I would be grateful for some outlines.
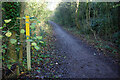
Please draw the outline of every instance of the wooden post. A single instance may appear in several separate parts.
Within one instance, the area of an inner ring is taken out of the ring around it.
[[[27,47],[26,45],[27,51],[27,66],[28,70],[31,70],[31,59],[30,46],[30,41],[28,41],[28,40],[30,36],[30,32],[29,28],[30,30],[29,25],[29,16],[26,16],[26,31],[27,43]]]

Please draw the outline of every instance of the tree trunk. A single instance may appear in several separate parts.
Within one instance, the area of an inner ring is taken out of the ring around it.
[[[9,57],[15,61],[10,60],[12,61],[11,62],[17,61],[17,55],[15,49],[15,44],[11,44],[10,40],[9,42]],[[9,40],[12,39],[16,39],[16,34],[15,36],[16,32],[14,31],[12,31],[12,35]]]
[[[87,4],[86,13],[86,21],[87,27],[86,25],[85,30],[87,30],[87,29],[89,26],[89,19],[88,21],[89,17],[89,9],[88,2],[87,0]],[[85,32],[86,32],[87,31],[85,31]]]
[[[0,79],[2,79],[2,39],[0,39]],[[0,26],[2,26],[2,3],[0,3],[0,9],[1,7],[0,12]],[[2,31],[0,28],[0,36],[3,34],[1,33]]]
[[[13,64],[11,64],[12,66],[15,61],[17,64],[18,60],[17,53],[16,54],[15,45],[17,44],[11,44],[10,39],[16,39],[16,34],[15,36],[16,32],[14,31],[12,31],[12,35],[9,40],[9,52],[8,56],[10,57],[10,62]],[[20,69],[16,68],[15,75],[19,75],[19,70]]]
[[[96,32],[91,28],[90,23],[90,8],[91,10],[89,3],[87,1],[87,7],[86,14],[86,18],[88,30],[92,30],[91,31],[93,34],[96,41],[97,41],[96,34]]]
[[[20,40],[21,42],[19,54],[19,61],[22,65],[23,53],[23,35],[24,34],[20,33]],[[21,8],[20,17],[22,18],[24,15],[24,8],[25,10],[24,6],[24,2],[21,2]],[[24,23],[24,20],[22,19],[20,19],[20,30],[21,30]]]
[[[75,14],[76,12],[75,16],[76,14],[75,19],[76,25],[78,29],[80,29],[80,25],[78,17],[79,13],[78,15],[79,4],[79,0],[77,0],[76,4],[77,4],[76,10]]]

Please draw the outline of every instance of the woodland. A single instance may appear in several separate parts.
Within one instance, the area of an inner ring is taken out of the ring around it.
[[[120,3],[118,2],[61,2],[54,11],[50,11],[47,7],[47,3],[43,2],[38,3],[36,2],[1,2],[0,5],[2,5],[2,25],[0,28],[1,31],[2,29],[2,34],[0,34],[0,38],[2,41],[2,46],[1,44],[2,50],[2,56],[0,56],[0,58],[2,61],[2,75],[3,79],[14,78],[19,78],[17,79],[26,78],[59,78],[59,73],[56,72],[54,68],[57,63],[56,53],[55,45],[54,43],[56,39],[53,36],[53,30],[51,26],[48,22],[49,20],[54,22],[62,26],[65,30],[74,35],[78,37],[82,40],[95,47],[98,51],[102,51],[104,55],[109,55],[109,56],[114,58],[119,65],[120,63],[120,11]],[[29,16],[30,34],[30,36],[26,36],[27,31],[26,30],[26,16]],[[30,42],[30,48],[31,60],[26,57],[28,56],[27,51],[26,42]],[[27,64],[30,62],[32,64]],[[27,67],[30,66],[31,68]]]

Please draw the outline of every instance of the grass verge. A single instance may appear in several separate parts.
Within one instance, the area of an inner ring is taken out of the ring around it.
[[[120,52],[119,48],[118,48],[114,45],[115,44],[108,41],[102,39],[97,36],[97,42],[94,36],[90,34],[84,35],[86,34],[81,34],[81,32],[76,28],[69,28],[63,27],[66,31],[75,36],[81,39],[81,40],[89,45],[91,45],[95,48],[98,49],[96,50],[101,52],[102,51],[103,52],[105,56],[109,56],[113,58],[115,61],[116,64],[117,62],[120,66]]]

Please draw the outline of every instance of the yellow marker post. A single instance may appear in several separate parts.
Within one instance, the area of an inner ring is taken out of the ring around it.
[[[26,34],[27,40],[27,44],[26,49],[27,47],[27,64],[28,70],[31,70],[31,59],[30,46],[30,41],[28,41],[28,40],[30,36],[30,31],[29,20],[29,16],[26,16],[26,21],[25,19],[26,23]]]
[[[27,39],[29,39],[30,33],[29,26],[30,28],[29,23],[29,16],[26,16],[26,33]]]

